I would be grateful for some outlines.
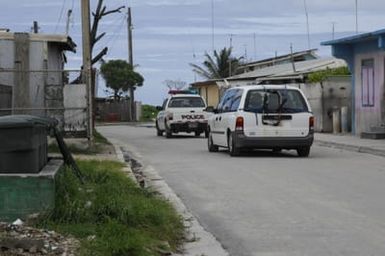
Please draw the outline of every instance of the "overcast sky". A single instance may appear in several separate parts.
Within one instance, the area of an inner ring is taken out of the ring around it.
[[[195,76],[188,63],[202,63],[204,51],[212,53],[212,44],[218,50],[229,46],[231,35],[235,56],[244,56],[249,60],[272,57],[276,54],[289,54],[291,42],[295,51],[308,49],[304,0],[158,0],[104,0],[110,10],[122,5],[132,7],[134,30],[134,63],[139,65],[138,70],[145,78],[145,85],[137,91],[137,98],[144,103],[159,105],[168,92],[162,81],[169,79],[185,81],[189,83],[203,79]],[[78,45],[78,54],[68,53],[68,61],[67,68],[79,68],[81,64],[81,44],[80,7],[79,0],[0,0],[0,27],[10,28],[14,32],[29,32],[34,20],[38,21],[43,33],[64,33],[67,10],[73,8],[73,13],[69,34]],[[320,47],[319,42],[332,39],[332,23],[335,23],[336,38],[355,33],[355,0],[307,0],[312,48],[319,48],[318,54],[322,56],[330,56],[330,47]],[[99,31],[107,33],[106,37],[96,46],[96,51],[107,45],[110,49],[106,59],[127,59],[127,37],[126,12],[109,15],[104,19]],[[359,32],[366,32],[385,28],[385,0],[358,0],[359,22]],[[212,38],[212,20],[214,24],[214,42]],[[91,0],[91,4],[94,8],[98,0]],[[103,94],[103,81],[100,90],[99,94]]]

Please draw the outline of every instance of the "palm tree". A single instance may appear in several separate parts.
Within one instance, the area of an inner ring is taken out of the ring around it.
[[[190,63],[193,68],[193,71],[199,75],[207,79],[219,79],[229,77],[233,75],[237,74],[239,65],[242,57],[238,58],[231,56],[232,52],[232,48],[228,48],[224,47],[219,53],[215,50],[213,56],[210,56],[206,51],[205,55],[205,60],[202,64],[202,66]]]

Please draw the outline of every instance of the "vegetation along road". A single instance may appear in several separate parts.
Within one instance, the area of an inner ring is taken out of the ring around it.
[[[128,144],[139,152],[146,164],[152,165],[181,198],[191,211],[208,231],[212,232],[230,253],[237,256],[264,255],[385,255],[385,206],[384,202],[385,186],[385,158],[369,155],[313,146],[309,158],[298,158],[295,152],[274,153],[266,151],[249,152],[238,158],[230,157],[225,150],[217,153],[208,153],[206,146],[206,139],[189,136],[176,136],[170,139],[156,136],[155,129],[124,126],[110,126],[97,128],[104,135]]]

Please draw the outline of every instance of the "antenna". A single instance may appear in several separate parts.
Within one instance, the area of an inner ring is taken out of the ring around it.
[[[336,22],[332,22],[332,40],[336,39],[335,38],[335,26]]]
[[[257,53],[256,38],[256,33],[253,33],[253,37],[254,49],[254,58],[256,61],[257,57]]]
[[[356,26],[356,34],[358,34],[358,0],[355,0],[355,12]]]
[[[67,13],[66,29],[66,34],[68,37],[69,31],[70,20],[72,13],[72,9],[69,9]]]
[[[293,49],[293,45],[294,44],[290,43],[291,58],[292,65],[293,71],[293,72],[297,72],[296,71],[294,60]]]
[[[306,18],[307,30],[307,35],[308,45],[308,49],[311,49],[310,38],[310,34],[309,19],[307,5],[306,0],[304,0],[304,5]]]
[[[211,0],[211,21],[212,25],[211,23],[212,27],[212,50],[214,53],[214,39],[215,41],[214,34],[214,24],[215,26],[214,21],[214,0]]]

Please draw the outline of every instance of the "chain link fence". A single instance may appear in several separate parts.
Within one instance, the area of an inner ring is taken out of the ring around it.
[[[55,118],[59,124],[59,129],[64,132],[67,136],[87,137],[89,133],[88,121],[90,117],[88,109],[88,91],[86,86],[82,81],[82,72],[79,70],[40,70],[0,69],[0,116],[15,114],[24,114]],[[96,74],[93,81],[97,81]]]

